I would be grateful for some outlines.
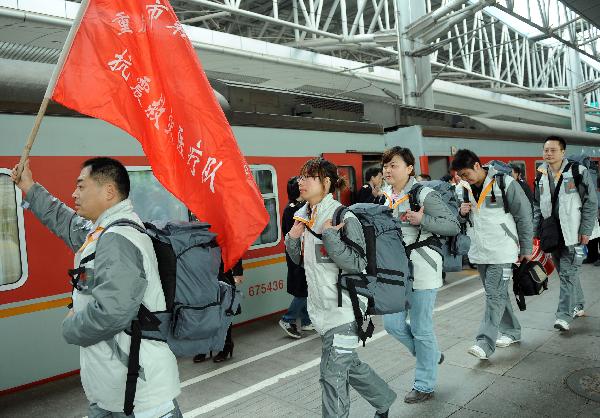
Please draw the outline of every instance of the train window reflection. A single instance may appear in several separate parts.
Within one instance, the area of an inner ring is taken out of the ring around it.
[[[525,182],[527,179],[526,165],[525,161],[519,160],[513,160],[515,161],[510,161],[510,163],[508,164],[513,165],[519,167],[521,171],[522,175],[522,178]]]
[[[253,170],[252,173],[259,188],[261,194],[268,194],[273,193],[273,178],[271,170],[262,170]]]
[[[22,209],[20,205],[21,201],[21,192],[17,190],[9,175],[9,170],[4,169],[0,169],[0,291],[13,289],[19,287],[25,282],[27,274],[27,265],[24,242],[24,235]]]
[[[129,173],[131,188],[129,197],[132,202],[135,211],[143,221],[189,221],[189,213],[187,207],[176,198],[161,185],[155,177],[149,167],[126,167]]]
[[[269,165],[253,165],[250,167],[253,176],[260,190],[265,206],[270,217],[268,224],[251,247],[253,249],[274,246],[279,242],[281,233],[280,232],[277,185],[275,169]]]

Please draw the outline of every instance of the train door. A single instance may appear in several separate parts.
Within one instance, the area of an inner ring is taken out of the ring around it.
[[[375,153],[373,154],[362,154],[362,169],[361,178],[364,185],[366,172],[371,168],[377,168],[381,169],[382,167],[381,158],[382,160],[382,153]]]
[[[449,161],[448,157],[444,156],[428,156],[427,159],[427,168],[424,167],[423,161],[421,158],[421,173],[415,173],[418,174],[429,174],[432,179],[439,179],[449,173]]]
[[[358,170],[360,173],[362,169],[362,154],[344,153],[323,153],[322,157],[332,162],[338,166],[338,171],[339,175],[345,178],[348,187],[345,189],[337,192],[335,198],[343,204],[347,206],[351,205],[354,201],[357,188],[362,187],[362,175],[358,178],[356,174]]]

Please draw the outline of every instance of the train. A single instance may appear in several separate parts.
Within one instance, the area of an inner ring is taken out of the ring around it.
[[[542,143],[548,135],[561,135],[568,141],[568,153],[587,153],[597,160],[600,155],[600,136],[556,128],[479,118],[392,104],[394,117],[384,123],[365,119],[362,104],[355,101],[310,94],[267,92],[279,96],[278,102],[287,109],[248,107],[248,94],[258,94],[248,86],[230,84],[218,90],[228,104],[226,113],[240,148],[251,168],[270,216],[268,225],[244,256],[243,310],[234,323],[239,325],[284,311],[292,298],[286,291],[286,266],[280,216],[287,203],[286,186],[289,178],[298,174],[301,166],[308,159],[321,156],[337,164],[349,187],[335,197],[348,206],[363,184],[365,170],[380,165],[381,155],[389,146],[409,147],[417,158],[415,170],[439,178],[448,173],[452,156],[459,148],[468,148],[479,154],[484,162],[494,159],[521,165],[528,182],[532,185],[536,168],[542,161]],[[0,333],[3,337],[0,348],[0,395],[75,374],[79,368],[78,347],[63,342],[60,326],[70,300],[70,285],[66,271],[72,266],[73,255],[70,250],[21,205],[23,196],[10,179],[10,170],[19,160],[24,141],[33,125],[34,113],[16,105],[12,111],[2,110],[0,116]],[[71,204],[75,182],[83,161],[94,156],[111,156],[123,162],[130,174],[132,188],[130,197],[136,210],[144,220],[189,220],[192,214],[157,182],[138,141],[120,130],[100,120],[82,116],[58,107],[52,108],[43,122],[30,158],[34,179],[65,203]]]

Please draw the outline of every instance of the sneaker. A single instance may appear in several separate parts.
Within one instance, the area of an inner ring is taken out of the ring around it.
[[[593,265],[597,267],[600,266],[600,259],[595,262],[594,263]]]
[[[286,332],[289,337],[297,339],[300,339],[302,336],[298,330],[296,324],[292,324],[281,320],[279,322],[280,327]]]
[[[428,400],[432,398],[434,394],[433,393],[433,392],[428,393],[419,391],[415,389],[413,389],[405,396],[404,401],[406,403],[412,404],[413,403],[420,403]]]
[[[488,360],[488,358],[485,352],[482,348],[477,345],[474,345],[468,349],[468,353],[480,359],[481,360]]]
[[[573,318],[582,317],[586,314],[585,313],[583,307],[576,306],[574,309],[573,314]]]
[[[315,331],[315,328],[313,324],[311,323],[307,325],[302,325],[301,327],[301,331]]]
[[[496,340],[496,347],[507,347],[511,345],[512,344],[519,342],[521,340],[516,340],[511,337],[506,335],[502,335],[501,337]]]
[[[564,320],[558,319],[557,319],[554,324],[554,328],[558,329],[561,331],[569,331],[570,328],[569,323]]]

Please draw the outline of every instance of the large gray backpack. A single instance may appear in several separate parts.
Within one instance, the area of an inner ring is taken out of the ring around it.
[[[433,235],[428,239],[420,241],[420,232],[414,244],[406,246],[408,251],[421,247],[427,246],[438,252],[443,258],[443,271],[448,272],[462,271],[463,261],[463,256],[467,255],[470,248],[470,239],[466,233],[466,224],[461,223],[461,228],[458,234],[451,236],[443,236]],[[409,192],[409,203],[412,211],[420,211],[420,206],[418,197],[423,187],[429,187],[438,193],[443,201],[458,220],[459,216],[460,203],[456,195],[455,186],[447,182],[439,180],[428,181],[416,183]]]
[[[135,222],[125,219],[121,219],[109,224],[102,233],[114,226],[129,226],[149,236],[152,240],[158,263],[159,273],[166,303],[166,311],[151,312],[142,304],[136,317],[126,332],[131,336],[131,340],[125,398],[124,412],[128,415],[132,413],[137,381],[140,372],[139,359],[139,351],[142,338],[165,341],[176,356],[190,356],[211,351],[220,351],[224,346],[227,331],[240,307],[240,293],[232,286],[218,280],[221,254],[213,233],[209,231],[209,224],[198,222],[170,222],[162,224],[145,223],[143,228]]]
[[[348,208],[341,206],[334,212],[332,224],[336,225],[342,222],[347,211],[352,212],[361,223],[366,243],[366,253],[355,243],[348,239],[342,231],[341,236],[342,240],[366,258],[367,262],[366,274],[344,274],[340,271],[338,279],[338,306],[342,306],[341,290],[345,289],[349,294],[357,324],[358,334],[364,345],[367,338],[373,337],[374,326],[370,318],[367,328],[363,330],[364,317],[360,308],[358,294],[368,299],[366,314],[371,315],[389,314],[404,311],[409,308],[408,295],[412,292],[413,274],[412,264],[406,254],[402,237],[401,224],[399,220],[393,217],[391,209],[382,205],[367,203],[357,203]]]

